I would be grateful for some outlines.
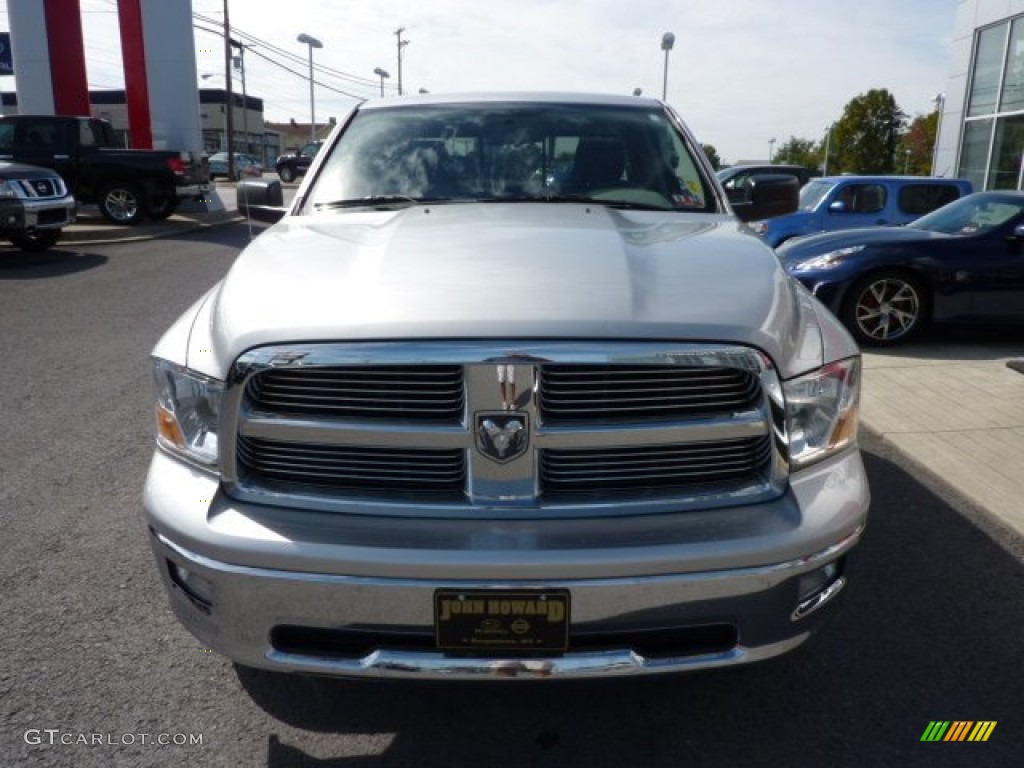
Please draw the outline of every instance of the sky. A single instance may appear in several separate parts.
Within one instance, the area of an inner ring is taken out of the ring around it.
[[[403,27],[403,91],[445,93],[473,91],[558,90],[629,94],[640,87],[644,95],[661,97],[665,64],[662,33],[673,32],[676,44],[668,56],[667,98],[702,143],[713,145],[725,163],[767,159],[772,138],[776,149],[792,136],[819,141],[850,99],[873,88],[887,88],[910,117],[933,111],[935,96],[947,88],[957,0],[428,0],[228,0],[233,33],[255,44],[245,55],[247,94],[262,98],[267,120],[310,122],[307,46],[295,40],[303,32],[319,39],[324,47],[314,51],[315,74],[317,122],[344,115],[358,100],[380,95],[379,66],[392,76],[385,81],[385,96],[397,97],[397,29]],[[81,0],[89,88],[124,88],[115,0]],[[222,38],[197,28],[195,41],[198,74],[215,74],[199,83],[205,87],[224,87]],[[224,0],[191,0],[196,25],[209,29],[223,25]],[[0,28],[8,29],[6,4],[0,7]],[[0,86],[13,91],[12,77],[3,77]]]

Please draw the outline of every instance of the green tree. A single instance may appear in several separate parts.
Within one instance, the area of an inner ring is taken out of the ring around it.
[[[914,118],[906,132],[902,135],[897,150],[897,156],[899,172],[905,172],[911,175],[927,175],[931,174],[932,159],[938,123],[938,114],[936,110],[928,115],[920,115]]]
[[[907,117],[888,89],[873,89],[854,98],[845,106],[842,117],[837,121],[832,137],[833,144],[830,161],[829,172],[843,172],[887,174],[902,170],[902,163],[897,163],[896,155]]]
[[[709,144],[701,144],[702,148],[712,166],[715,171],[719,170],[721,166],[721,159],[715,147]]]
[[[772,163],[781,164],[787,164],[803,166],[811,171],[817,170],[820,164],[821,151],[814,141],[791,136],[774,154]]]

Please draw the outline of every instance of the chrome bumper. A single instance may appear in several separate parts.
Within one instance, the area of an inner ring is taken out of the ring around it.
[[[376,651],[362,659],[348,660],[317,658],[275,652],[267,653],[268,667],[303,673],[356,677],[437,679],[450,680],[494,679],[589,678],[692,671],[759,661],[782,654],[797,647],[809,636],[808,632],[783,641],[755,648],[737,647],[726,652],[665,659],[650,660],[628,650],[570,654],[554,658],[492,658],[448,657],[438,653],[420,653],[397,651]]]
[[[793,475],[786,495],[772,503],[681,514],[561,521],[437,521],[341,515],[246,504],[222,495],[217,477],[157,452],[146,484],[145,505],[157,566],[176,616],[202,644],[243,665],[282,671],[344,676],[434,679],[571,678],[641,675],[743,664],[781,654],[803,643],[842,592],[846,581],[844,557],[862,537],[869,499],[860,455],[852,451]],[[433,644],[434,594],[436,590],[567,590],[571,595],[570,646],[564,654],[530,658],[497,652],[487,657],[444,654]],[[686,631],[709,626],[727,626],[734,631],[729,641],[709,647],[662,647],[655,653],[637,652],[636,634],[651,630]],[[309,642],[282,642],[282,629],[336,635],[367,632],[375,638],[365,649],[322,652]],[[414,646],[378,641],[404,632],[417,636]],[[839,567],[809,594],[807,590],[834,563]]]

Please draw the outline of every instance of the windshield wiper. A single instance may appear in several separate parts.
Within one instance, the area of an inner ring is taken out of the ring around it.
[[[360,198],[344,199],[315,203],[314,208],[318,210],[339,209],[361,207],[371,207],[383,209],[389,209],[397,205],[416,205],[430,203],[450,202],[453,198],[443,197],[414,197],[398,194],[391,194],[387,195],[371,195]]]

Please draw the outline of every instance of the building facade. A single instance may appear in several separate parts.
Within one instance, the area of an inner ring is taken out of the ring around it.
[[[962,0],[958,5],[954,34],[951,68],[945,93],[937,97],[940,119],[933,169],[935,174],[970,179],[976,189],[1024,189],[1024,0]]]

